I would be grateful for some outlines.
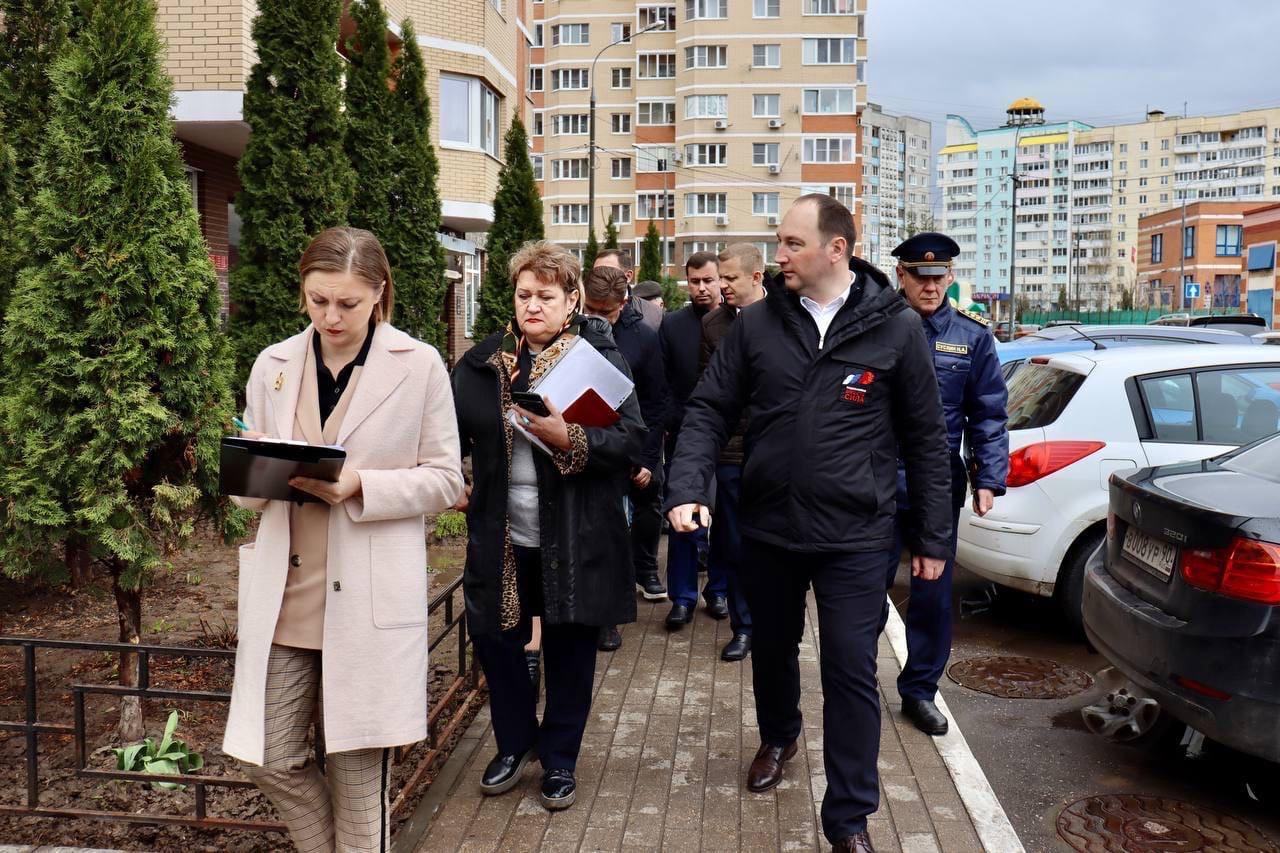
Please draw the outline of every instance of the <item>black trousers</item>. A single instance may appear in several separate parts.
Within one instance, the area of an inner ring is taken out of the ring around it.
[[[474,648],[490,690],[490,706],[499,753],[512,756],[534,748],[544,771],[554,769],[574,770],[592,701],[598,627],[575,624],[542,624],[542,650],[546,689],[546,702],[541,723],[537,717],[537,697],[529,676],[524,649],[531,637],[531,616],[542,614],[540,550],[515,547],[522,608],[522,621],[512,630],[473,635]]]
[[[831,553],[795,552],[749,539],[745,541],[741,578],[753,622],[752,670],[757,716],[762,742],[785,747],[801,735],[799,643],[804,633],[807,589],[812,585],[818,610],[823,714],[824,764],[828,786],[820,809],[824,833],[832,843],[865,830],[867,817],[878,809],[877,761],[880,739],[880,706],[876,672],[878,630],[884,602],[884,554],[880,551]]]
[[[632,508],[632,518],[630,531],[633,562],[637,579],[658,573],[657,560],[662,521],[663,469],[654,470],[648,487],[641,489],[631,484],[629,496]]]

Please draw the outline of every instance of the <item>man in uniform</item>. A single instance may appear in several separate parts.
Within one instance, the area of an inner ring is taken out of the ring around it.
[[[940,233],[922,232],[901,243],[891,254],[900,259],[896,270],[902,296],[920,317],[934,363],[947,427],[952,481],[953,521],[958,525],[959,511],[966,498],[966,485],[972,485],[974,512],[981,517],[991,509],[995,496],[1004,494],[1008,470],[1007,393],[988,320],[977,314],[953,308],[945,292],[954,279],[951,261],[961,250],[955,241]],[[933,702],[951,650],[951,591],[955,557],[950,558],[938,580],[925,582],[913,575],[905,621],[909,656],[897,683],[904,713],[917,728],[931,735],[945,735],[949,722]],[[887,586],[892,588],[897,570],[902,542],[913,538],[904,470],[900,466],[896,544],[889,552]],[[961,457],[962,437],[969,457],[968,471]],[[952,551],[956,543],[953,523]]]

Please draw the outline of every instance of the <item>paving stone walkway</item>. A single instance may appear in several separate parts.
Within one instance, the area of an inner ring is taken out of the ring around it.
[[[732,664],[719,660],[719,649],[730,637],[729,623],[714,621],[700,608],[694,622],[679,632],[667,632],[662,622],[670,605],[641,603],[638,623],[623,627],[623,648],[598,657],[595,699],[577,771],[578,795],[574,807],[551,815],[538,802],[539,769],[531,764],[523,784],[503,796],[484,798],[477,787],[484,766],[496,751],[487,707],[472,725],[413,819],[398,835],[399,851],[646,851],[827,850],[817,810],[826,786],[822,761],[821,697],[812,601],[801,653],[805,728],[798,755],[786,765],[786,778],[774,791],[750,794],[742,782],[759,743],[751,687],[750,663]],[[881,807],[868,823],[873,842],[880,853],[944,852],[1022,849],[958,731],[936,741],[919,732],[900,716],[894,683],[900,666],[888,639],[882,637],[878,661],[882,700]],[[889,631],[902,626],[895,613]]]

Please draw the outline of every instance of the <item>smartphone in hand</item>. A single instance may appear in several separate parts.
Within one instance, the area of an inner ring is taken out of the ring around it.
[[[537,393],[525,391],[526,392],[512,392],[512,398],[514,403],[529,412],[542,417],[550,416],[550,412],[541,396]]]

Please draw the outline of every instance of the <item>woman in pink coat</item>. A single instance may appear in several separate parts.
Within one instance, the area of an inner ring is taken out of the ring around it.
[[[249,765],[248,773],[274,803],[300,851],[386,850],[389,836],[387,793],[391,747],[422,741],[427,735],[427,558],[423,516],[451,507],[463,490],[456,422],[448,375],[437,351],[391,326],[393,283],[385,253],[373,233],[353,228],[331,228],[315,237],[300,261],[300,303],[312,321],[304,332],[263,350],[252,369],[246,391],[245,434],[344,446],[348,457],[338,483],[298,478],[291,485],[320,499],[313,503],[238,498],[241,505],[263,512],[256,541],[240,549],[236,674],[223,750]],[[323,775],[313,761],[307,735],[318,704],[327,758]]]

